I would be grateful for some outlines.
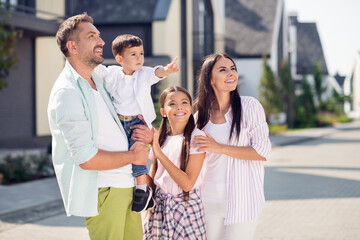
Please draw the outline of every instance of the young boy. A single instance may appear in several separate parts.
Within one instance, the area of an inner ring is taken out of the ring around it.
[[[94,71],[104,78],[105,86],[110,95],[119,118],[127,135],[130,149],[134,142],[131,138],[133,130],[130,127],[134,125],[143,123],[137,116],[142,114],[147,125],[151,128],[152,121],[156,118],[156,114],[154,108],[151,96],[151,86],[171,73],[180,72],[176,63],[177,57],[171,63],[164,67],[160,66],[153,68],[143,66],[144,62],[144,52],[142,40],[138,37],[133,35],[126,34],[117,36],[112,43],[112,51],[116,61],[122,66],[112,66],[106,67],[100,64]],[[133,200],[132,211],[137,212],[141,212],[154,206],[154,202],[152,198],[152,189],[146,185],[146,180],[148,171],[145,165],[132,165],[133,175],[136,179],[136,186]]]

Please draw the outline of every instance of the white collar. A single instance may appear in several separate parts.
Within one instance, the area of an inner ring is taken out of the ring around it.
[[[67,59],[65,65],[70,68],[70,70],[73,76],[76,81],[80,78],[82,78],[72,66]]]

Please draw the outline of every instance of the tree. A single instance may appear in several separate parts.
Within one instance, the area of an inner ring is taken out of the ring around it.
[[[324,103],[322,97],[325,92],[327,88],[322,85],[324,85],[322,69],[320,62],[317,62],[314,67],[313,69],[314,85],[316,96],[318,103],[318,107],[319,109],[323,109],[324,107]]]
[[[0,90],[1,90],[8,85],[5,80],[8,75],[10,70],[13,69],[18,61],[17,55],[15,51],[17,37],[20,37],[19,32],[8,26],[7,21],[6,15],[2,13],[2,4],[0,1]]]
[[[316,126],[316,121],[317,121],[316,117],[317,111],[314,102],[313,90],[312,92],[311,86],[306,78],[305,74],[302,81],[302,92],[298,98],[296,110],[296,126],[299,127],[312,127]]]
[[[295,88],[294,81],[292,78],[290,68],[288,64],[284,59],[281,63],[280,75],[281,89],[281,94],[285,112],[287,117],[287,123],[289,128],[294,128],[295,108]]]
[[[259,99],[264,108],[267,118],[268,118],[270,114],[275,114],[281,112],[282,112],[282,105],[280,95],[280,91],[278,82],[273,73],[270,67],[267,63],[267,59],[266,56],[263,56],[263,71],[258,91],[259,91]]]

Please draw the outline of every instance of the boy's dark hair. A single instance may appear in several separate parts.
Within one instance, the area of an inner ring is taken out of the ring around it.
[[[76,15],[71,17],[67,19],[60,25],[58,30],[56,34],[56,39],[57,43],[60,48],[61,52],[66,56],[64,57],[68,57],[68,50],[66,46],[66,43],[71,40],[74,41],[79,41],[77,32],[78,28],[77,27],[79,23],[84,22],[88,22],[92,24],[93,24],[93,19],[85,12],[82,14]]]
[[[143,45],[143,41],[138,37],[130,34],[122,34],[124,35],[120,35],[115,38],[112,43],[112,51],[115,58],[118,55],[122,55],[125,49],[125,48],[129,48],[134,47],[141,46]]]

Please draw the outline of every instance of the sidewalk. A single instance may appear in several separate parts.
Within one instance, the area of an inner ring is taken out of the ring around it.
[[[0,233],[6,228],[6,224],[19,224],[36,221],[61,214],[61,213],[65,214],[56,178],[49,178],[25,183],[10,185],[11,186],[0,185]],[[349,127],[359,125],[359,122],[352,122],[354,123],[340,124],[335,127],[330,127],[293,131],[278,135],[271,135],[272,148],[280,146],[290,145],[316,138],[324,137],[333,133],[344,126]],[[4,154],[4,150],[0,150],[0,155]],[[11,151],[20,151],[12,149]]]

